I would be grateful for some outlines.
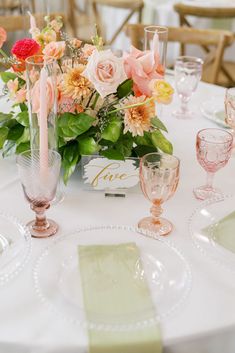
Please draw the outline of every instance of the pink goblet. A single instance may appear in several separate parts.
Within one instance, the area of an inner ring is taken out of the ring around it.
[[[142,157],[140,163],[140,182],[141,188],[146,198],[152,202],[152,206],[150,210],[152,215],[152,217],[143,218],[138,224],[138,228],[143,228],[151,231],[159,235],[166,235],[170,233],[173,227],[172,222],[160,217],[163,211],[161,206],[163,202],[167,201],[175,192],[177,188],[179,180],[179,172],[180,162],[178,158],[174,156],[160,153],[151,153]]]
[[[40,150],[32,150],[30,151],[26,151],[17,156],[17,164],[22,185],[25,197],[30,204],[31,208],[36,214],[36,219],[28,223],[27,225],[33,237],[41,238],[48,237],[56,233],[58,229],[58,225],[52,220],[46,218],[45,212],[50,206],[51,201],[53,200],[55,196],[60,174],[61,158],[59,153],[53,150],[48,150],[48,158],[45,160],[40,160]]]
[[[214,175],[217,171],[225,166],[231,156],[232,149],[233,143],[233,136],[228,132],[224,130],[215,128],[209,128],[201,130],[197,134],[196,143],[196,147],[197,159],[199,163],[204,169],[207,173],[207,180],[205,185],[196,188],[192,191],[197,199],[203,200],[214,197],[219,197],[223,194],[220,190],[213,187],[213,183]]]

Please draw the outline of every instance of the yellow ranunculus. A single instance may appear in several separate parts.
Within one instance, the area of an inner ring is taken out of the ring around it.
[[[172,100],[174,90],[171,85],[164,80],[160,79],[154,79],[150,81],[150,86],[149,86],[152,92],[152,96],[153,96],[157,103],[165,104],[169,104]]]

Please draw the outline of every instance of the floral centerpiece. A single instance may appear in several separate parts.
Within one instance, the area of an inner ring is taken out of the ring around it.
[[[139,157],[145,154],[159,149],[166,153],[172,153],[172,145],[162,133],[168,130],[155,114],[155,104],[169,104],[172,98],[173,89],[163,78],[157,52],[147,51],[141,51],[131,46],[129,53],[124,53],[122,57],[118,57],[109,49],[104,49],[102,39],[96,34],[92,39],[92,44],[84,43],[78,39],[70,37],[61,31],[63,25],[60,17],[51,20],[47,15],[45,19],[46,27],[41,30],[38,29],[33,16],[30,14],[31,27],[30,31],[32,38],[27,38],[17,41],[11,49],[12,56],[8,57],[2,49],[2,45],[6,39],[6,32],[0,27],[0,43],[1,63],[8,69],[0,73],[4,86],[3,90],[12,102],[12,109],[8,114],[0,113],[0,147],[4,156],[14,153],[19,153],[30,148],[29,133],[30,126],[27,103],[26,74],[25,60],[32,55],[39,54],[44,55],[45,60],[49,57],[55,58],[58,64],[57,85],[57,100],[58,112],[57,116],[58,134],[58,148],[61,155],[65,184],[74,171],[82,155],[99,154],[108,158],[123,160],[127,157]],[[34,93],[34,100],[37,107],[38,94]],[[48,105],[51,98],[48,90]]]

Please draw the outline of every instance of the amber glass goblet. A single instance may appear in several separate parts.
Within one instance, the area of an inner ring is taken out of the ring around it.
[[[151,231],[159,235],[168,235],[172,230],[173,226],[171,222],[161,217],[160,217],[163,211],[162,206],[163,203],[173,196],[178,186],[179,178],[180,160],[176,157],[171,155],[159,153],[156,152],[148,154],[142,157],[140,163],[140,182],[141,188],[146,198],[152,202],[152,206],[150,210],[152,216],[144,218],[138,223],[138,227]]]
[[[58,225],[52,220],[46,218],[45,212],[50,206],[51,201],[55,198],[56,192],[60,174],[61,158],[59,153],[53,150],[49,150],[47,158],[43,160],[39,150],[32,150],[30,151],[26,151],[17,156],[17,164],[20,178],[25,196],[36,216],[35,220],[31,221],[27,225],[33,237],[40,238],[48,237],[56,233],[58,229]]]

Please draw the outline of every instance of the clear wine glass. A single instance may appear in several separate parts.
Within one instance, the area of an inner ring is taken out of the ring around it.
[[[207,173],[207,177],[206,184],[202,186],[198,187],[193,190],[194,194],[197,199],[203,200],[214,197],[220,197],[223,193],[218,189],[213,187],[213,183],[214,175],[218,170],[224,167],[227,163],[231,155],[233,143],[233,136],[228,132],[222,129],[212,128],[208,128],[198,131],[196,139],[196,147],[197,159],[199,163],[202,167]]]
[[[56,233],[58,229],[58,225],[52,220],[46,218],[45,212],[50,206],[51,201],[55,198],[56,192],[60,174],[61,160],[60,154],[53,150],[49,150],[47,160],[42,161],[42,157],[39,150],[32,150],[30,151],[26,151],[17,156],[17,163],[19,174],[25,197],[30,204],[31,208],[36,214],[36,218],[27,224],[33,237],[41,238],[48,237]]]
[[[176,59],[174,71],[175,81],[175,87],[181,103],[179,110],[174,111],[173,115],[178,118],[184,118],[182,119],[193,118],[194,114],[188,107],[188,103],[192,95],[195,91],[201,78],[202,72],[203,60],[199,58],[195,57],[185,56],[181,56]]]
[[[235,144],[235,87],[231,88],[229,88],[226,90],[225,99],[225,111],[226,115],[225,117],[225,121],[230,128],[231,128],[231,132],[233,136],[233,140]],[[233,146],[234,148],[234,145]]]
[[[152,206],[150,210],[152,216],[144,218],[138,223],[138,227],[152,231],[158,235],[168,235],[172,230],[173,226],[171,222],[165,219],[160,217],[163,211],[161,206],[166,201],[174,194],[177,188],[179,180],[179,174],[180,162],[178,158],[174,156],[160,153],[151,153],[142,157],[140,163],[140,182],[141,188],[146,198],[152,202]]]

